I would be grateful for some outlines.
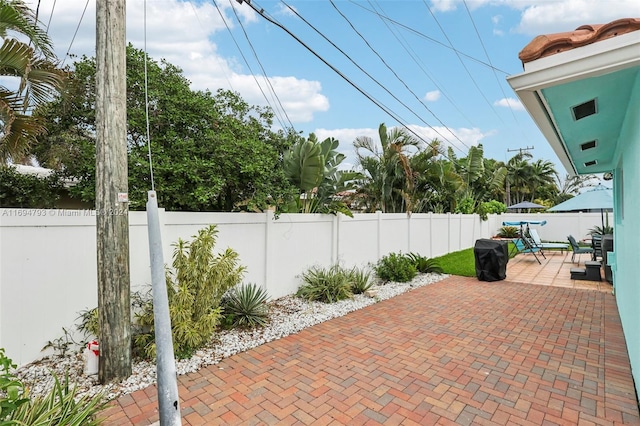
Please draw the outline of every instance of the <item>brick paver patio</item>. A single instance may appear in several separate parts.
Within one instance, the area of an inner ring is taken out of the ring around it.
[[[589,425],[640,424],[628,358],[614,297],[611,292],[526,284],[504,281],[489,283],[470,278],[451,277],[438,283],[423,287],[224,360],[220,363],[179,378],[183,425],[254,424],[314,424],[327,425],[360,424],[561,425]],[[156,387],[151,387],[120,398],[104,413],[108,425],[148,425],[158,421]]]

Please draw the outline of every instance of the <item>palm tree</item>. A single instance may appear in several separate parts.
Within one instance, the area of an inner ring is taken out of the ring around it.
[[[531,178],[529,182],[531,197],[529,201],[533,202],[538,196],[539,188],[553,184],[557,175],[557,172],[553,163],[547,160],[538,159],[531,164],[531,173],[530,171]]]
[[[22,0],[0,0],[0,36],[4,40],[0,50],[0,77],[17,79],[17,89],[13,90],[4,86],[0,86],[0,166],[6,164],[9,159],[16,160],[22,159],[37,136],[45,132],[45,128],[40,120],[30,114],[36,106],[50,100],[53,93],[62,86],[63,74],[54,64],[55,58],[49,37],[39,26],[35,15]],[[14,34],[19,37],[27,38],[30,42],[23,42],[9,35]]]
[[[520,152],[510,159],[507,164],[507,197],[506,204],[510,205],[524,201],[527,197],[530,191],[529,184],[531,169],[528,159],[532,158],[532,154],[525,152]]]
[[[557,174],[555,183],[558,188],[558,192],[554,201],[554,204],[558,204],[567,200],[578,194],[580,190],[588,186],[591,180],[596,179],[596,175],[572,175],[574,176],[565,175],[563,179]]]
[[[412,212],[412,195],[414,188],[414,182],[410,159],[410,147],[419,147],[419,141],[408,133],[406,129],[394,128],[389,131],[383,122],[378,129],[380,143],[379,147],[374,140],[368,137],[358,137],[354,142],[358,162],[366,176],[359,183],[359,193],[369,200],[364,201],[369,212],[379,209],[384,212]]]
[[[431,141],[427,148],[422,150],[411,158],[411,165],[414,175],[413,212],[442,212],[449,211],[457,199],[456,195],[464,185],[464,180],[455,170],[454,163],[441,156],[442,144],[438,139]]]

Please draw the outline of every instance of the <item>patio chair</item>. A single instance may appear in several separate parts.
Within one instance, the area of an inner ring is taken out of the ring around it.
[[[573,251],[572,258],[572,262],[574,262],[575,255],[578,254],[586,253],[591,255],[594,253],[594,249],[591,247],[580,247],[573,236],[569,234],[568,239]]]
[[[598,257],[603,258],[602,247],[602,234],[594,234],[593,233],[591,242],[592,240],[591,246],[593,249],[592,259],[593,261],[597,261]]]
[[[512,240],[515,250],[519,253],[529,253],[533,255],[538,263],[542,264],[536,254],[537,253],[541,254],[544,258],[544,255],[539,247],[536,247],[531,240],[527,238],[524,235],[519,238],[513,239]]]
[[[530,229],[529,234],[534,243],[536,247],[538,247],[543,250],[547,249],[551,250],[552,249],[559,249],[562,253],[569,248],[569,244],[561,243],[546,243],[542,242],[538,233],[536,229]]]

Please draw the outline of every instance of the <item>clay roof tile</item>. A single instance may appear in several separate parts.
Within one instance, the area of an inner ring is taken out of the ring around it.
[[[519,53],[519,57],[523,64],[537,59],[555,54],[631,32],[640,30],[640,18],[622,18],[606,24],[583,25],[579,27],[574,31],[537,36]]]

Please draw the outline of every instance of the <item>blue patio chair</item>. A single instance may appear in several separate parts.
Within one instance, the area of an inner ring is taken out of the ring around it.
[[[543,250],[548,249],[559,249],[562,253],[569,248],[569,244],[561,243],[543,243],[540,238],[539,234],[538,234],[536,229],[530,229],[529,232],[530,236],[534,243],[536,247],[538,247]]]
[[[535,253],[539,253],[544,256],[540,248],[534,246],[530,240],[523,236],[522,237],[514,239],[512,241],[517,252],[518,253],[529,253],[533,255],[538,263],[541,264],[539,259]]]
[[[573,236],[569,234],[568,239],[573,251],[572,258],[572,262],[574,262],[575,255],[577,254],[581,254],[585,253],[590,255],[594,253],[594,249],[590,247],[580,247]]]

